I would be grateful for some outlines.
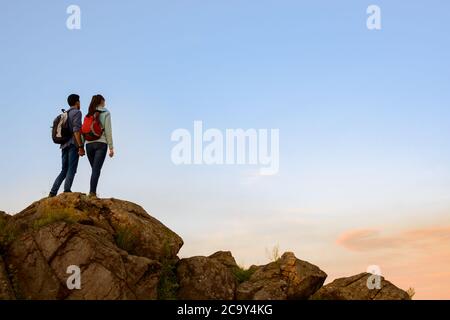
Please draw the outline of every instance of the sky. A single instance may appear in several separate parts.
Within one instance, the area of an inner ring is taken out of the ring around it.
[[[84,113],[93,94],[102,93],[112,116],[116,156],[105,163],[98,190],[101,197],[113,197],[138,203],[185,240],[179,256],[208,255],[219,250],[231,250],[238,263],[244,266],[267,263],[272,248],[294,252],[298,258],[316,264],[328,273],[328,281],[366,271],[369,266],[377,264],[386,278],[403,289],[414,287],[417,299],[450,299],[450,44],[448,40],[450,4],[445,0],[415,1],[305,1],[169,0],[165,1],[47,0],[38,3],[17,0],[2,1],[0,15],[0,114],[3,134],[0,162],[0,209],[12,214],[19,212],[32,202],[46,196],[60,168],[60,150],[51,141],[50,126],[70,93],[79,93]],[[196,120],[202,121],[205,129],[279,129],[280,165],[277,175],[261,176],[258,165],[175,165],[171,158],[173,131],[182,127],[192,132]],[[88,193],[90,169],[87,160],[82,158],[72,190]],[[368,5],[377,4],[381,11],[381,30],[369,30],[366,25]],[[81,10],[81,30],[66,28],[67,6],[77,4]]]

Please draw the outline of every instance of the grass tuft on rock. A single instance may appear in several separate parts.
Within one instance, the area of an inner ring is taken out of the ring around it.
[[[42,214],[41,218],[35,220],[33,224],[33,228],[37,230],[48,225],[58,222],[65,222],[69,224],[71,224],[76,223],[76,219],[73,216],[73,211],[74,210],[61,208],[62,209],[49,210]]]
[[[115,241],[118,247],[126,251],[131,254],[135,253],[135,249],[137,244],[138,244],[138,238],[137,233],[133,230],[129,228],[124,227],[117,230],[115,237]]]
[[[233,274],[238,282],[239,284],[249,280],[255,271],[255,269],[246,269],[242,267],[238,267],[234,269],[233,270]]]
[[[176,274],[176,264],[172,261],[168,260],[164,260],[162,263],[160,279],[158,285],[158,300],[177,300],[177,293],[179,286],[178,280]]]

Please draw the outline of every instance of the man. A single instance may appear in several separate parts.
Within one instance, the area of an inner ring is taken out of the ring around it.
[[[68,111],[68,125],[73,135],[69,141],[61,145],[62,163],[62,169],[59,175],[56,179],[50,192],[49,196],[52,197],[56,196],[63,181],[65,180],[64,189],[64,193],[71,192],[71,189],[75,175],[77,171],[79,156],[84,157],[85,153],[80,131],[82,124],[82,114],[80,110],[80,98],[77,94],[72,94],[68,97],[67,101],[70,108]]]

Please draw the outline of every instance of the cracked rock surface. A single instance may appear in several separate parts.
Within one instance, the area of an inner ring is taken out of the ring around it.
[[[286,252],[279,259],[264,266],[258,267],[249,280],[242,283],[237,289],[237,298],[245,300],[251,299],[254,300],[278,300],[293,299],[300,300],[307,299],[319,289],[325,281],[327,274],[314,265],[296,258],[292,252]]]
[[[374,285],[376,281],[373,277],[378,277],[369,273],[362,273],[354,276],[337,279],[321,288],[313,295],[312,299],[323,300],[410,300],[409,295],[404,290],[400,289],[388,281],[383,278],[385,277],[380,276],[380,287],[379,289]]]
[[[189,258],[182,259],[178,265],[177,271],[177,275],[180,285],[178,296],[180,299],[193,300],[231,300],[235,298],[235,291],[237,282],[233,274],[226,265],[217,259],[201,256],[197,256]]]

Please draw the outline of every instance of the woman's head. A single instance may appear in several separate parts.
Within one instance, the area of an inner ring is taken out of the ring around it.
[[[103,96],[99,94],[93,96],[91,102],[89,106],[89,110],[88,111],[89,115],[93,115],[96,111],[98,107],[104,107],[105,105],[105,100]]]

